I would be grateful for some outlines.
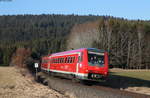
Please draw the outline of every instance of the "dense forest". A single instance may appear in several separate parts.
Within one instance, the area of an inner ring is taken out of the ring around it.
[[[67,15],[15,15],[11,16],[0,16],[0,65],[10,65],[14,63],[14,62],[18,62],[17,59],[12,61],[11,59],[16,57],[21,58],[22,56],[22,63],[25,59],[30,57],[29,61],[32,59],[36,60],[40,60],[41,56],[43,56],[52,53],[61,51],[86,47],[92,47],[102,49],[104,49],[109,52],[110,64],[112,64],[116,67],[125,68],[150,68],[150,21],[144,21],[138,20],[136,21],[123,19],[106,16],[96,16],[88,15],[90,16]]]
[[[30,49],[32,53],[31,54],[32,58],[36,59],[40,59],[41,56],[56,52],[62,51],[66,50],[66,42],[65,44],[68,35],[69,35],[71,28],[76,24],[84,23],[84,22],[97,20],[101,16],[91,16],[93,15],[88,16],[68,15],[46,15],[42,14],[44,15],[16,15],[10,16],[8,15],[4,16],[0,16],[0,65],[9,65],[11,58],[17,49],[20,48]]]

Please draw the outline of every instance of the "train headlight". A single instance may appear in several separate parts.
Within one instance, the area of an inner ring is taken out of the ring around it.
[[[82,66],[82,64],[80,64],[80,69]]]
[[[87,72],[88,72],[88,70],[84,70]]]

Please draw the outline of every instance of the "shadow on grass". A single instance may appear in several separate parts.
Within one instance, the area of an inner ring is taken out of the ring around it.
[[[123,76],[116,75],[112,75],[110,74],[107,81],[98,83],[98,85],[102,85],[113,88],[119,88],[117,89],[121,88],[125,89],[123,88],[134,87],[150,87],[150,81],[146,80],[145,80],[134,78]]]

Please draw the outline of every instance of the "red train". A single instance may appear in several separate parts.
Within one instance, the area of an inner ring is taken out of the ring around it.
[[[52,54],[48,56],[42,58],[41,68],[42,70],[47,72],[51,74],[64,75],[71,76],[77,79],[86,80],[100,80],[105,79],[108,75],[108,53],[102,50],[94,48],[80,48],[82,49],[73,50],[62,52]]]

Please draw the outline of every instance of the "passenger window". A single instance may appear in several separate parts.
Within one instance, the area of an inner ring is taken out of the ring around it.
[[[68,57],[68,63],[70,63],[70,57]]]
[[[61,62],[61,58],[59,58],[59,64]]]
[[[71,57],[69,57],[69,63],[71,63]]]
[[[51,59],[51,63],[53,63],[53,59]]]
[[[60,58],[59,62],[60,60],[60,64],[62,62],[62,58]]]
[[[58,63],[60,63],[60,58],[58,58]]]
[[[57,63],[59,63],[59,58],[57,58]]]
[[[63,57],[61,62],[62,64],[63,62]]]
[[[53,63],[53,59],[51,59],[51,63]]]
[[[60,58],[59,63],[61,63],[62,58]]]
[[[72,58],[71,56],[69,61],[71,63],[72,63],[72,59],[71,58]]]
[[[67,63],[70,63],[70,57],[68,57]]]
[[[63,63],[63,58],[61,58],[61,63]]]
[[[73,57],[72,61],[74,64],[75,58],[75,57]]]
[[[53,58],[53,64],[55,62]]]
[[[55,63],[57,63],[57,59],[55,59]]]
[[[69,57],[67,57],[67,63],[69,63]]]
[[[72,57],[70,57],[70,63],[72,63]]]
[[[67,63],[67,56],[65,59],[65,63]]]
[[[73,64],[73,58],[72,56],[71,61]]]
[[[53,63],[55,63],[55,59],[53,59]]]
[[[65,62],[64,61],[64,57],[62,61],[64,64]]]

